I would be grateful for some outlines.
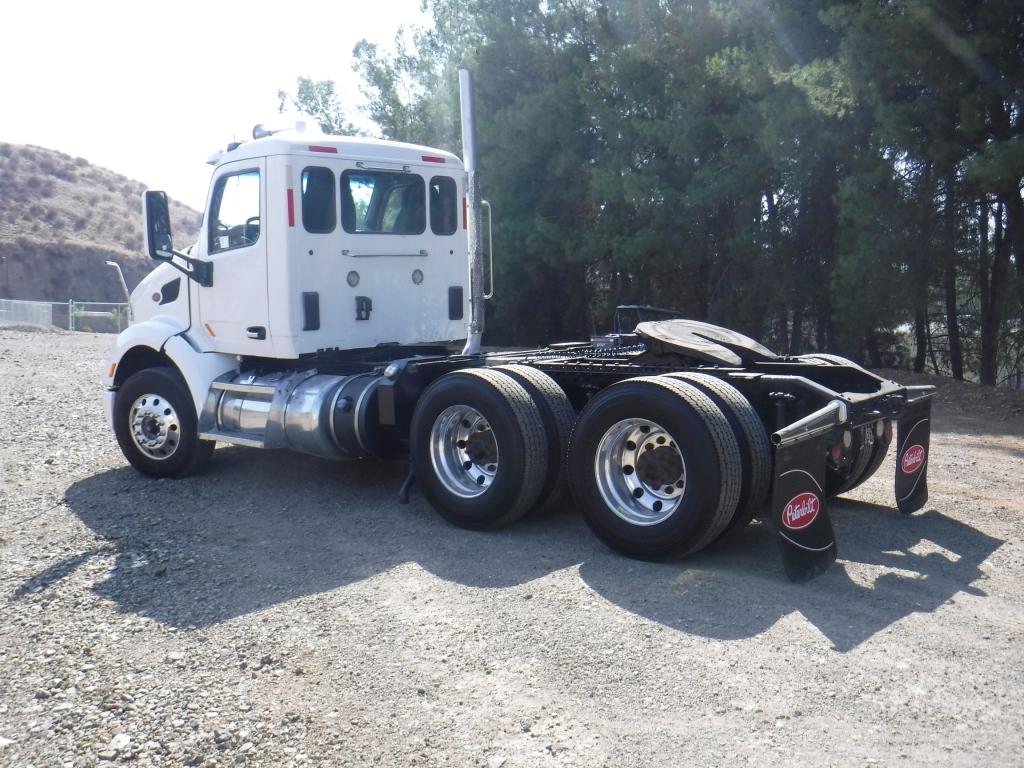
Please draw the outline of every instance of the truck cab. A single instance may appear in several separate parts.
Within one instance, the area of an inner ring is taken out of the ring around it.
[[[201,233],[189,257],[208,266],[212,279],[205,285],[190,279],[191,333],[202,337],[203,347],[224,354],[292,360],[321,350],[370,348],[383,344],[445,343],[465,339],[469,276],[464,202],[466,175],[460,160],[451,153],[410,144],[334,136],[293,128],[230,147],[216,156]]]

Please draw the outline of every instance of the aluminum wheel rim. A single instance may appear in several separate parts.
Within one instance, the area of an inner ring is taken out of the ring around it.
[[[661,426],[649,420],[634,418],[619,421],[608,429],[599,442],[595,456],[594,469],[597,487],[605,503],[614,514],[628,523],[638,526],[649,526],[662,523],[674,514],[680,506],[686,489],[686,469],[685,462],[672,436]]]
[[[132,405],[129,413],[130,431],[131,437],[136,447],[149,458],[160,461],[168,459],[173,456],[180,444],[181,428],[178,416],[172,404],[161,395],[148,393],[137,398]]]
[[[430,457],[435,474],[448,491],[462,498],[474,498],[484,493],[494,481],[498,467],[498,450],[490,424],[476,409],[464,405],[455,405],[446,409],[438,415],[431,430],[430,441]]]

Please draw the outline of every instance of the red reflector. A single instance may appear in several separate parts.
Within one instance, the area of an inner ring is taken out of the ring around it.
[[[287,191],[287,201],[288,223],[290,227],[294,227],[295,223],[294,202],[294,194],[293,189],[289,188]]]
[[[425,155],[421,157],[423,162],[438,163],[442,164],[446,162],[443,157],[435,156],[429,156]]]
[[[308,151],[315,152],[337,154],[338,150],[334,147],[314,145],[308,145]]]
[[[890,421],[886,420],[884,430],[884,438],[887,443],[891,442],[893,433],[892,424]]]
[[[831,458],[834,463],[838,463],[842,455],[842,445],[837,443],[831,447]]]
[[[468,217],[467,201],[464,196],[463,201],[463,228],[466,229],[468,228],[467,215]]]

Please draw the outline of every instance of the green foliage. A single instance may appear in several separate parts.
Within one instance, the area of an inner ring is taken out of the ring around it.
[[[844,179],[837,195],[840,213],[840,237],[842,246],[833,278],[833,303],[838,336],[846,345],[856,347],[865,329],[893,328],[912,319],[909,304],[901,299],[907,294],[911,266],[906,259],[914,250],[913,228],[907,227],[913,216],[912,204],[894,182],[890,168],[880,161],[875,167]]]
[[[356,134],[356,130],[346,117],[336,94],[334,82],[329,80],[315,81],[309,78],[301,77],[297,79],[296,91],[294,96],[282,90],[278,90],[279,111],[284,111],[288,102],[296,109],[316,119],[322,131],[327,134],[339,135]]]
[[[459,149],[457,67],[469,66],[476,72],[478,128],[485,193],[494,203],[498,297],[491,303],[489,342],[530,344],[606,330],[616,303],[655,303],[738,328],[783,351],[830,350],[881,363],[886,339],[927,339],[929,358],[940,368],[959,353],[944,341],[962,325],[968,370],[980,370],[976,349],[1001,345],[1002,376],[1020,368],[1024,258],[1024,56],[1024,15],[1013,0],[910,0],[903,2],[812,0],[562,0],[427,0],[434,28],[398,36],[394,55],[362,42],[355,51],[372,117],[385,137]]]

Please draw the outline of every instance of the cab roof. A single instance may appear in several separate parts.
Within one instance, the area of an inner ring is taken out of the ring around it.
[[[396,163],[404,165],[428,165],[463,171],[462,160],[452,153],[440,149],[413,144],[369,138],[329,135],[316,131],[290,129],[276,132],[271,135],[233,145],[211,157],[210,163],[216,166],[235,161],[274,155],[289,155],[322,159],[333,156],[348,159],[372,162]]]

